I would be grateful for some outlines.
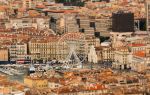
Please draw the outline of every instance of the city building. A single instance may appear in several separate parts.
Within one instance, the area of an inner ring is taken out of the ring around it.
[[[27,9],[32,8],[36,7],[35,6],[35,4],[36,2],[32,0],[25,0],[21,1],[23,2],[23,8]]]
[[[0,57],[0,63],[3,64],[8,63],[9,59],[8,49],[6,48],[0,48],[0,54],[1,52]]]
[[[28,44],[29,46],[29,52],[31,56],[31,59],[34,60],[43,60],[47,61],[45,60],[59,59],[59,55],[58,57],[57,52],[58,45],[57,47],[58,43],[58,38],[60,38],[56,36],[52,36],[47,39],[31,39]]]
[[[9,47],[9,54],[10,62],[23,63],[27,63],[25,62],[29,63],[27,62],[31,59],[30,58],[27,53],[27,44],[25,43],[13,43],[15,44],[11,44]]]
[[[100,36],[105,37],[109,37],[110,36],[110,32],[112,27],[112,20],[109,18],[99,18],[95,19],[95,24],[96,32],[99,32],[100,34]]]
[[[52,77],[48,79],[48,87],[52,89],[58,88],[64,86],[64,80],[60,78],[58,78]]]
[[[122,11],[118,11],[117,13],[113,13],[112,16],[112,31],[115,32],[134,32],[134,14],[129,12],[127,13],[126,13]]]
[[[94,27],[90,26],[90,18],[87,16],[81,15],[80,17],[80,14],[77,18],[77,21],[79,22],[77,22],[79,26],[80,30],[80,32],[84,32],[83,33],[87,35],[85,36],[94,36],[95,34],[95,32]]]
[[[6,8],[5,6],[1,6],[0,9],[0,19],[5,19],[7,17]]]
[[[107,46],[103,46],[105,47],[102,47],[102,61],[105,62],[113,62],[115,60],[114,55],[114,53],[115,49],[111,47]]]
[[[32,77],[28,76],[30,77],[25,77],[24,80],[24,84],[25,84],[30,87],[35,88],[41,89],[49,87],[48,86],[48,80],[45,78],[37,77],[39,76]]]
[[[114,68],[123,69],[128,69],[129,67],[130,62],[129,64],[130,60],[129,62],[130,59],[130,53],[128,47],[119,47],[115,50],[114,55],[114,60],[115,58],[114,64]],[[132,63],[131,62],[131,64],[132,64]]]
[[[81,87],[83,86],[79,87],[66,87],[68,86],[60,88],[59,88],[55,90],[52,91],[52,94],[55,95],[68,95],[68,94],[72,95],[76,94],[77,95],[87,95],[91,94],[89,95],[95,94],[93,95],[104,94],[108,94],[109,93],[107,88],[103,85],[97,84],[93,84],[93,85],[86,87],[88,86],[83,87],[85,86]]]
[[[122,39],[123,40],[126,38],[131,37],[131,35],[134,31],[134,14],[129,12],[125,13],[127,12],[118,11],[120,12],[114,13],[112,15],[112,32],[109,34],[111,34],[112,44],[113,47],[119,47],[123,46],[124,43],[122,43]]]

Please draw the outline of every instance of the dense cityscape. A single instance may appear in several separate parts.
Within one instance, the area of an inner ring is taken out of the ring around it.
[[[0,95],[150,95],[150,0],[0,0]]]

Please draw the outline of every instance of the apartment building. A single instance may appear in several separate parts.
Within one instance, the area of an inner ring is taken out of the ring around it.
[[[30,77],[25,77],[24,80],[24,82],[27,86],[40,89],[47,88],[48,86],[48,79],[43,78],[39,77],[32,77],[28,76]]]
[[[72,14],[67,14],[65,15],[65,19],[66,31],[64,32],[79,32],[79,27],[76,20],[76,16],[74,14],[70,15]]]
[[[31,39],[28,44],[29,46],[29,52],[31,55],[32,60],[34,59],[39,60],[37,59],[47,60],[58,59],[62,59],[66,58],[66,52],[62,51],[64,52],[59,52],[56,50],[60,50],[66,47],[64,45],[62,42],[61,45],[59,44],[61,46],[58,46],[59,37],[55,36],[52,36],[46,39]],[[68,55],[68,52],[67,53]]]
[[[100,94],[104,95],[102,94],[108,94],[109,92],[108,91],[108,87],[107,89],[104,85],[96,84],[91,85],[93,84],[90,85],[90,86],[72,87],[67,86],[65,87],[61,87],[55,90],[53,90],[51,94],[56,95],[69,95],[67,94],[72,95],[102,95]]]
[[[110,35],[110,33],[112,26],[112,20],[109,18],[99,18],[95,19],[95,24],[96,32],[99,32],[100,34],[100,36],[107,37],[111,36]]]
[[[24,63],[26,59],[30,59],[30,58],[27,54],[27,44],[25,43],[13,43],[15,44],[11,44],[9,47],[9,51],[10,61],[15,61],[19,63]]]
[[[69,13],[74,11],[72,11],[66,10],[64,14],[59,15],[59,13],[56,15],[58,16],[52,15],[50,22],[50,28],[54,30],[56,33],[61,34],[69,32],[79,32],[79,27],[76,20],[76,15],[72,13],[72,14]]]
[[[32,19],[28,18],[23,18],[19,19],[18,18],[14,19],[10,19],[10,22],[8,22],[4,25],[7,27],[14,28],[14,29],[23,28],[32,27]],[[10,25],[11,25],[11,26],[10,27]]]
[[[106,46],[102,47],[102,61],[111,62],[113,62],[115,60],[114,55],[114,53],[115,49],[111,47],[108,46],[104,47]]]
[[[32,0],[24,0],[22,1],[23,3],[23,8],[27,9],[32,8],[34,8],[36,4],[36,2]]]
[[[114,60],[115,58],[114,62],[114,66],[117,66],[114,68],[127,69],[129,66],[129,60],[130,58],[129,57],[130,53],[128,47],[118,47],[114,52]]]
[[[89,18],[89,17],[83,15],[79,15],[77,18],[78,23],[80,30],[80,32],[82,32],[86,34],[86,36],[94,36],[95,32],[94,27],[93,28],[91,24],[90,26],[90,22],[91,22]]]
[[[8,62],[9,60],[8,49],[6,48],[0,48],[0,63],[2,63],[3,64]]]
[[[0,6],[0,19],[5,19],[7,17],[6,8],[4,6]]]
[[[147,47],[147,45],[145,44],[131,43],[133,44],[128,44],[128,46],[131,52],[134,53],[138,51],[143,51],[141,50],[145,51]]]
[[[134,52],[132,58],[133,56],[132,60],[131,69],[137,71],[141,72],[142,71],[147,70],[145,69],[149,69],[150,61],[150,46],[146,46],[148,47],[144,50],[141,50]]]

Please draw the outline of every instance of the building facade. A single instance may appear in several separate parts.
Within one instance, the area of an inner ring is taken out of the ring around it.
[[[27,86],[40,89],[47,88],[48,86],[48,80],[46,79],[35,77],[36,78],[32,77],[25,77],[24,80],[24,82]]]
[[[10,61],[14,61],[20,63],[24,63],[26,59],[30,59],[30,58],[27,54],[27,44],[25,43],[17,43],[15,44],[11,44],[9,47],[9,55]]]
[[[6,48],[0,48],[0,63],[8,62],[9,60],[8,49]]]

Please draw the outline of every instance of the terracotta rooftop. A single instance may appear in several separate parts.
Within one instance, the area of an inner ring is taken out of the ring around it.
[[[134,55],[140,57],[145,57],[146,55],[145,51],[139,51],[133,54]]]
[[[145,44],[136,44],[132,43],[134,44],[130,44],[127,46],[135,47],[146,46]]]

